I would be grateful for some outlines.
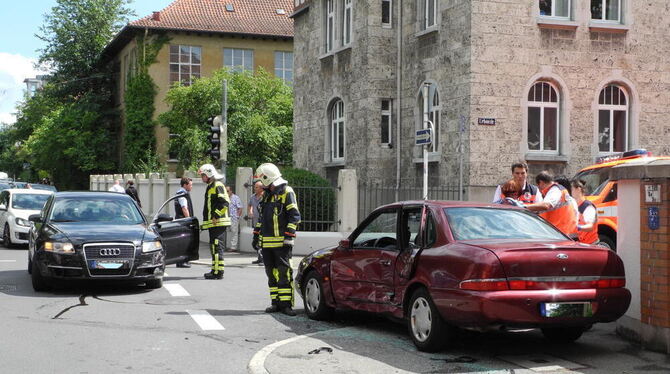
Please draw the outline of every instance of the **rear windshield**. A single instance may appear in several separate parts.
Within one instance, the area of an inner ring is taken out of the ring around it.
[[[533,213],[524,210],[506,209],[459,207],[458,208],[444,208],[453,235],[456,240],[504,239],[558,240],[565,240],[566,238],[562,233],[541,219]]]
[[[22,210],[41,210],[48,199],[51,196],[47,194],[20,194],[16,193],[18,194],[13,194],[12,201],[12,208]]]
[[[576,175],[575,178],[584,182],[585,184],[585,195],[599,195],[609,180],[609,169],[611,168],[605,167],[607,168],[592,169],[581,172]]]
[[[144,223],[144,218],[130,198],[126,199],[111,198],[111,199],[97,197],[93,198],[89,197],[69,197],[67,198],[57,198],[55,202],[49,218],[53,222],[112,222],[116,224],[137,224]]]

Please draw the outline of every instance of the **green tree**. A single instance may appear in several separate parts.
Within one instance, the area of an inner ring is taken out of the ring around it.
[[[221,113],[222,91],[222,83],[225,78],[228,83],[228,164],[232,166],[256,166],[264,162],[272,162],[289,166],[292,162],[292,89],[281,80],[260,69],[255,75],[247,72],[232,73],[224,69],[214,72],[213,77],[198,79],[190,86],[175,86],[168,91],[166,100],[171,109],[159,116],[159,122],[169,129],[170,133],[179,135],[171,141],[170,147],[177,155],[180,167],[187,169],[195,169],[201,164],[208,161],[205,151],[210,147],[207,138],[209,129],[205,125],[207,118]]]

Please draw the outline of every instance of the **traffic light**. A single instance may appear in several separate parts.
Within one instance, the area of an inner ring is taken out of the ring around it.
[[[222,131],[222,121],[221,116],[217,116],[208,118],[207,123],[210,133],[208,137],[209,142],[211,147],[207,154],[209,154],[213,162],[214,161],[218,161],[222,157],[221,149],[221,145],[222,141],[221,137]]]

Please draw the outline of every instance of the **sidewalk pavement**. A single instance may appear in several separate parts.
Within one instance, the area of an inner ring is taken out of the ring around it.
[[[224,258],[225,266],[263,266],[261,265],[251,264],[251,262],[256,260],[257,256],[256,252],[240,251],[224,251]],[[210,266],[211,264],[211,256],[209,246],[209,244],[201,242],[199,246],[199,260],[189,262],[192,264]],[[298,265],[304,256],[293,256],[292,263],[294,270],[297,269]]]

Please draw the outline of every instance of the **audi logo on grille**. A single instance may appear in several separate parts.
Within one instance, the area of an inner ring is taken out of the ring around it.
[[[99,254],[102,256],[117,256],[121,254],[121,249],[119,248],[103,248],[99,250]]]

